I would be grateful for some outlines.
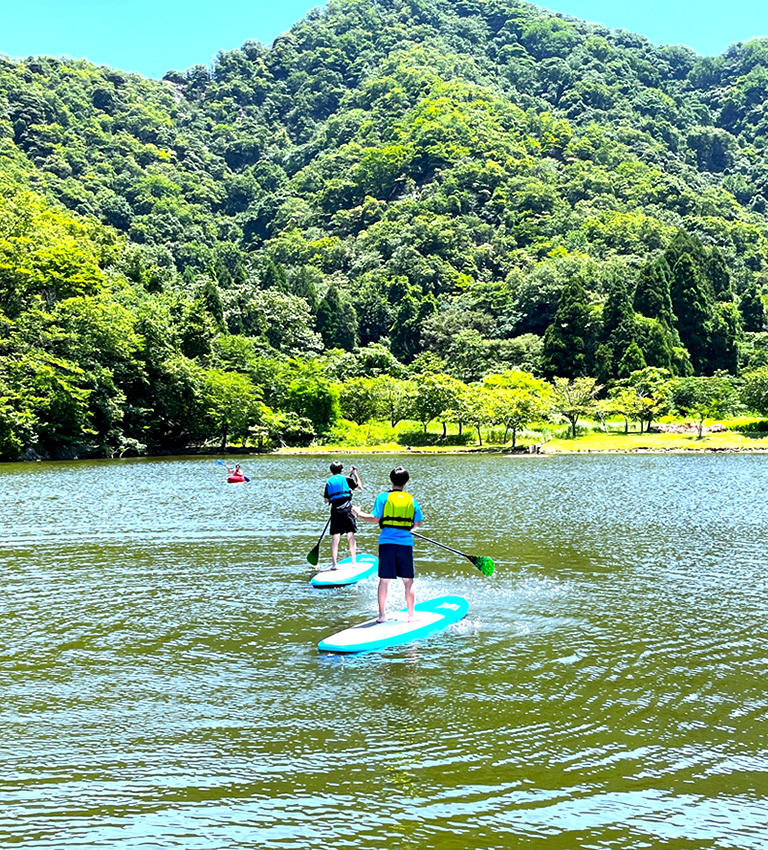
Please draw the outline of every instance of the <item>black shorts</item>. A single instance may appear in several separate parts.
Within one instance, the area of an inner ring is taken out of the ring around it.
[[[413,546],[385,543],[379,545],[379,563],[378,574],[380,578],[391,579],[398,577],[406,579],[415,577],[413,554]]]
[[[330,525],[330,535],[340,534],[357,533],[357,528],[356,517],[352,514],[351,510],[332,511]]]

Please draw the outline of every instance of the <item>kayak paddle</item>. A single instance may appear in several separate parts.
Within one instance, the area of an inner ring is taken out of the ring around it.
[[[318,564],[319,556],[319,550],[320,544],[327,530],[330,523],[330,515],[325,526],[316,544],[307,556],[307,560],[312,566],[316,566]]]
[[[494,562],[490,557],[482,556],[478,557],[469,555],[426,537],[416,532],[411,532],[414,536],[431,543],[444,549],[468,559],[472,564],[486,576],[492,576],[494,572],[495,566]]]

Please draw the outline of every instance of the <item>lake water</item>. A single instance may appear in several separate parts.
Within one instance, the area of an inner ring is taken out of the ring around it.
[[[213,459],[190,458],[0,466],[2,652],[0,656],[0,846],[34,848],[330,848],[334,849],[595,848],[765,848],[768,843],[768,455],[500,457],[410,455],[354,458],[367,489],[359,501],[368,510],[395,462],[405,461],[426,516],[423,533],[463,551],[496,559],[498,573],[489,580],[464,559],[417,541],[417,599],[459,593],[471,603],[468,618],[448,630],[411,645],[358,656],[326,656],[317,651],[318,640],[375,614],[376,579],[333,590],[312,590],[306,556],[322,529],[326,513],[320,497],[330,457],[239,457],[252,483],[228,486]],[[361,551],[375,552],[376,530],[367,525],[358,536]],[[391,608],[403,605],[402,587],[392,584]]]

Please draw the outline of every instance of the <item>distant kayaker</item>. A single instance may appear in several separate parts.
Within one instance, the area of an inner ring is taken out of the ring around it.
[[[229,476],[241,477],[245,477],[243,472],[242,472],[240,464],[236,464],[234,468],[226,467],[228,472]]]
[[[355,515],[366,522],[379,524],[381,531],[379,538],[379,553],[378,622],[386,622],[386,604],[390,580],[400,577],[403,582],[409,622],[414,619],[415,592],[413,587],[414,581],[413,538],[411,530],[418,527],[423,520],[423,513],[417,501],[403,490],[411,477],[405,468],[398,466],[390,472],[392,491],[379,494],[369,515],[356,506],[352,509]]]
[[[335,461],[330,464],[331,476],[326,483],[324,494],[325,502],[330,505],[331,512],[330,523],[332,570],[337,569],[338,561],[338,551],[341,534],[346,534],[353,566],[356,561],[356,543],[355,534],[357,530],[356,520],[352,510],[352,493],[356,490],[363,490],[363,485],[355,465],[351,466],[350,472],[352,477],[347,477],[342,474],[344,468],[342,463]]]

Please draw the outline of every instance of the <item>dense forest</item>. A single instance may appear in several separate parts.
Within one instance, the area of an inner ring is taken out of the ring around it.
[[[617,412],[649,422],[669,405],[681,411],[699,409],[690,396],[738,398],[755,412],[768,414],[768,102],[768,39],[736,44],[720,57],[700,57],[685,46],[655,46],[641,36],[574,20],[513,0],[332,0],[268,46],[249,41],[206,66],[171,72],[160,82],[82,61],[35,57],[17,62],[0,58],[0,458],[170,451],[213,440],[270,445],[323,439],[341,420],[455,420],[460,426],[496,422],[514,430],[549,407],[569,419],[568,402],[551,399],[580,387],[595,403],[613,398]]]

